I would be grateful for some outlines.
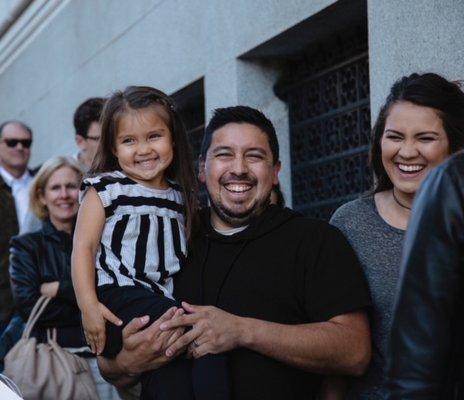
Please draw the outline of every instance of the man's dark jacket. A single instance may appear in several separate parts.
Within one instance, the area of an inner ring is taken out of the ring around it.
[[[394,314],[387,367],[387,398],[391,400],[426,399],[464,399],[463,383],[464,334],[464,153],[459,153],[430,173],[424,182],[416,198],[406,238],[401,269],[400,286]]]
[[[195,239],[186,264],[177,276],[175,284],[176,298],[198,304],[214,305],[232,314],[290,325],[326,321],[335,316],[357,310],[370,304],[370,299],[366,283],[355,254],[340,231],[324,222],[304,217],[290,210],[271,206],[243,231],[231,236],[220,235],[211,228],[208,209],[203,216],[204,232]],[[228,353],[232,400],[271,399],[315,399],[320,384],[321,376],[298,369],[245,348],[238,348]]]
[[[0,321],[7,321],[10,317],[14,307],[10,284],[8,269],[9,261],[9,244],[12,237],[19,232],[15,203],[10,187],[5,183],[0,175],[0,262]]]

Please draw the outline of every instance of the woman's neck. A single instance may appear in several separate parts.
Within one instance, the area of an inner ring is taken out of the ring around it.
[[[410,211],[412,209],[415,193],[407,193],[401,192],[394,188],[391,191],[391,195],[394,201],[398,206],[402,208]]]
[[[56,219],[51,216],[50,217],[50,221],[53,225],[58,231],[62,231],[67,233],[70,235],[72,234],[73,222],[74,221],[61,221]]]
[[[375,203],[380,216],[384,219],[387,224],[399,229],[406,230],[408,225],[415,193],[409,194],[393,189],[382,192],[376,193],[375,198]]]

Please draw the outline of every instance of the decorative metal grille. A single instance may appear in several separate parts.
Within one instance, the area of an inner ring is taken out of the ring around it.
[[[338,38],[290,63],[287,73],[276,86],[277,94],[288,102],[289,108],[293,198],[293,208],[309,216],[325,219],[329,219],[334,210],[342,204],[355,198],[371,186],[371,178],[367,166],[370,129],[369,86],[369,73],[366,35],[360,33],[342,38]]]

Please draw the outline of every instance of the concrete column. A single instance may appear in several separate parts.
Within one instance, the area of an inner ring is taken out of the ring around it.
[[[435,72],[449,79],[464,79],[464,2],[460,0],[416,0],[412,1],[396,0],[368,0],[369,53],[370,65],[371,113],[373,123],[384,100],[393,82],[405,75],[415,72]]]

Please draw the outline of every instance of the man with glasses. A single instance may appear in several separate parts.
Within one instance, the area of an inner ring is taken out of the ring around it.
[[[95,98],[89,98],[78,107],[75,112],[74,117],[75,137],[76,143],[79,148],[79,152],[74,155],[79,162],[84,172],[87,172],[90,168],[94,157],[97,151],[101,134],[101,129],[100,118],[105,100],[106,99],[97,97]]]
[[[30,156],[30,147],[32,143],[32,131],[28,126],[19,121],[8,121],[0,125],[0,219],[1,223],[0,236],[0,335],[5,328],[11,315],[13,307],[13,301],[9,283],[8,264],[10,238],[15,235],[26,230],[26,224],[28,229],[38,228],[38,220],[30,217],[29,206],[29,189],[33,178],[31,173],[27,168]],[[26,221],[34,221],[33,223]]]

